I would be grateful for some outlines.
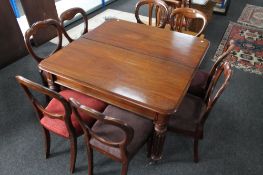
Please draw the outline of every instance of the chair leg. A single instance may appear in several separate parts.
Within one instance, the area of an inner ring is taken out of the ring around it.
[[[128,169],[128,162],[123,162],[125,163],[122,163],[121,175],[127,175]]]
[[[198,139],[194,139],[194,161],[196,164],[199,160],[198,149]]]
[[[43,129],[44,133],[45,145],[45,154],[46,160],[49,156],[50,154],[50,134],[48,130],[44,128]]]
[[[93,175],[93,152],[92,148],[90,148],[87,144],[87,149],[88,163],[88,175]]]
[[[71,138],[70,141],[70,172],[73,173],[74,173],[75,167],[76,158],[77,152],[77,142],[76,138]]]

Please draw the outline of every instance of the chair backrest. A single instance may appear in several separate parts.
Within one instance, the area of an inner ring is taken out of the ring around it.
[[[76,115],[76,117],[79,122],[81,126],[85,136],[88,137],[85,139],[89,140],[93,138],[104,144],[108,145],[108,146],[120,148],[125,152],[127,146],[131,141],[133,137],[134,131],[132,127],[131,127],[126,123],[118,119],[109,116],[105,116],[105,115],[97,111],[79,103],[79,102],[72,98],[69,99],[69,100],[72,107],[73,111]],[[89,125],[88,125],[84,122],[78,112],[82,112],[97,120],[101,121],[105,124],[110,125],[112,125],[121,129],[125,134],[124,139],[118,142],[114,142],[106,139],[98,135],[94,132],[92,130]]]
[[[206,110],[200,121],[202,123],[204,123],[214,105],[223,92],[227,86],[229,82],[232,75],[232,72],[231,67],[229,62],[225,61],[225,62],[217,67],[214,74],[212,79],[206,92],[205,99],[206,106]],[[222,83],[217,87],[217,83],[218,84],[220,78],[223,74],[223,78],[220,82]]]
[[[85,12],[82,8],[76,7],[75,8],[71,8],[63,12],[60,16],[61,26],[62,26],[64,30],[64,34],[67,39],[71,42],[75,39],[72,39],[65,30],[64,27],[64,22],[67,20],[71,20],[78,14],[80,14],[81,15],[84,22],[84,29],[82,33],[80,34],[82,35],[88,32],[88,21],[87,16]]]
[[[137,23],[144,24],[146,24],[140,19],[139,12],[141,7],[145,5],[149,6],[148,7],[148,25],[152,26],[152,25],[156,25],[155,26],[160,28],[164,28],[168,21],[169,14],[167,5],[164,1],[160,0],[141,0],[136,4],[135,9],[135,15],[137,22]],[[153,23],[153,12],[155,16],[155,20],[154,24]]]
[[[191,2],[190,0],[163,0],[168,6],[174,8],[172,9],[183,7],[189,7]]]
[[[38,63],[45,59],[46,57],[42,57],[38,55],[34,52],[32,44],[31,39],[35,33],[36,34],[39,30],[43,30],[49,28],[47,27],[52,27],[56,29],[57,34],[58,38],[58,43],[55,49],[47,56],[48,57],[56,52],[62,48],[62,39],[63,29],[57,21],[53,19],[47,19],[45,20],[36,22],[27,30],[24,37],[25,37],[25,43],[28,51],[32,56]]]
[[[65,121],[65,123],[70,135],[74,135],[73,130],[74,132],[74,128],[71,122],[70,116],[71,116],[72,111],[70,105],[67,101],[66,99],[56,92],[51,90],[50,89],[43,86],[27,79],[21,76],[16,76],[16,79],[25,92],[27,96],[31,102],[38,115],[39,120],[40,120],[45,116],[53,119],[57,119]],[[32,93],[31,91],[34,91],[56,99],[57,100],[63,105],[65,113],[63,114],[52,113],[46,110],[44,106],[38,101]]]
[[[202,12],[196,9],[190,8],[177,8],[175,9],[174,9],[170,16],[170,24],[171,30],[180,32],[189,31],[191,27],[191,23],[196,19],[201,19],[202,21],[202,25],[199,31],[193,31],[196,32],[195,36],[200,36],[204,30],[207,24],[207,20],[206,15]]]
[[[210,71],[206,86],[206,88],[205,86],[206,92],[209,87],[211,81],[214,75],[217,68],[229,55],[234,48],[235,46],[235,42],[234,40],[230,40],[229,45],[226,51],[216,59],[216,61],[212,67]]]

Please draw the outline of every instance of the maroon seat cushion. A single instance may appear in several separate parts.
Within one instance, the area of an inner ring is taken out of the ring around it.
[[[104,113],[107,117],[108,116],[119,119],[119,120],[123,121],[133,128],[134,132],[134,135],[132,140],[127,147],[128,157],[131,158],[147,140],[152,132],[153,130],[153,122],[150,120],[127,111],[111,105],[110,105],[105,109]],[[99,121],[98,121],[93,125],[92,130],[99,136],[111,141],[117,142],[121,141],[124,137],[124,131],[119,128],[115,126],[111,125],[104,124],[103,122]],[[93,138],[90,141],[91,145],[92,145],[116,157],[121,158],[120,148],[111,147],[102,143],[97,140]]]
[[[67,101],[71,96],[82,104],[94,109],[98,111],[102,111],[107,107],[106,103],[83,94],[72,90],[64,90],[60,92],[60,96],[61,94]],[[47,129],[57,134],[67,138],[69,137],[69,133],[67,129],[64,121],[57,119],[52,119],[46,116],[44,116],[40,121],[43,126]],[[65,113],[63,105],[56,99],[52,99],[46,108],[47,111],[53,113],[63,114]],[[78,136],[82,134],[82,130],[79,123],[76,118],[74,113],[72,113],[71,116],[71,120],[73,125],[75,129],[75,131]],[[80,114],[83,120],[87,123],[91,125],[95,123],[95,119],[90,117],[87,115],[80,112]]]
[[[205,89],[206,85],[209,75],[209,73],[199,70],[198,70],[193,79],[188,90],[188,93],[190,93],[199,97],[203,98],[205,94]]]
[[[202,99],[196,96],[189,94],[187,94],[182,101],[182,102],[177,111],[170,117],[168,125],[168,129],[174,131],[183,131],[186,133],[192,134],[195,132],[196,126],[201,115],[205,112],[206,106]]]

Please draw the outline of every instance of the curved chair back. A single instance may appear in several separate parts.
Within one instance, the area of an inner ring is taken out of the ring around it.
[[[231,68],[230,63],[226,61],[217,67],[211,81],[207,90],[206,93],[205,97],[206,109],[205,113],[202,117],[200,121],[203,124],[205,121],[214,105],[225,89],[229,83],[230,79],[232,75],[232,71]],[[223,74],[223,79],[220,85],[216,88],[220,78]]]
[[[223,54],[219,56],[214,64],[211,69],[209,73],[209,78],[208,76],[207,83],[205,89],[207,92],[207,88],[208,89],[212,79],[215,73],[217,68],[225,59],[225,57],[226,59],[228,55],[229,57],[230,52],[234,49],[235,45],[235,44],[234,40],[231,40],[229,44],[230,44],[228,48]]]
[[[111,147],[121,148],[123,154],[121,155],[125,155],[127,145],[130,143],[133,137],[134,132],[132,127],[120,120],[109,116],[105,116],[105,115],[99,112],[84,105],[81,105],[79,102],[72,98],[69,99],[69,100],[72,107],[73,107],[73,111],[76,115],[77,119],[79,122],[84,132],[85,138],[86,136],[88,146],[90,146],[89,139],[93,138],[97,140],[102,143]],[[114,142],[109,140],[104,140],[106,139],[102,137],[97,134],[93,131],[91,129],[89,125],[85,124],[85,123],[80,116],[79,111],[80,111],[88,115],[93,118],[102,122],[108,125],[112,125],[119,128],[123,131],[125,136],[122,140],[118,142]]]
[[[170,24],[171,30],[180,32],[189,31],[191,26],[191,22],[195,19],[201,19],[202,21],[202,25],[198,32],[196,30],[194,36],[200,36],[204,30],[207,24],[207,20],[206,15],[202,12],[196,9],[188,8],[177,8],[171,13],[170,18]]]
[[[67,20],[71,20],[78,14],[80,14],[82,17],[84,24],[84,29],[82,33],[80,34],[82,35],[88,32],[88,20],[85,12],[82,8],[76,7],[75,8],[71,8],[63,12],[60,16],[61,26],[64,27],[64,22]],[[65,30],[63,27],[64,31],[64,33],[65,37],[70,41],[68,42],[72,42],[74,39],[71,38]]]
[[[62,28],[58,22],[56,20],[52,19],[47,19],[43,21],[39,21],[33,24],[30,29],[27,30],[25,34],[25,43],[28,51],[32,56],[38,63],[42,61],[42,60],[46,58],[47,57],[41,57],[34,52],[32,44],[31,39],[35,33],[36,34],[39,30],[47,29],[48,27],[52,27],[56,29],[57,34],[58,38],[58,43],[55,49],[47,56],[48,57],[56,52],[62,48],[62,33],[64,33]]]
[[[168,6],[174,9],[176,8],[185,7],[190,7],[190,2],[191,4],[190,0],[163,0]]]
[[[164,1],[160,0],[141,0],[136,4],[135,9],[135,15],[137,22],[137,23],[144,24],[146,24],[140,19],[139,12],[141,7],[145,5],[148,5],[148,25],[152,26],[155,25],[155,26],[160,28],[164,28],[168,21],[169,14],[168,9],[168,7]],[[153,14],[155,17],[155,22],[153,25]]]
[[[31,102],[36,111],[37,112],[39,121],[45,116],[46,116],[53,119],[57,119],[65,121],[66,126],[69,132],[70,136],[74,136],[74,128],[70,119],[70,116],[72,112],[71,108],[69,104],[66,100],[66,99],[56,92],[49,89],[41,85],[27,79],[21,76],[16,76],[17,81],[23,89]],[[65,113],[63,114],[49,113],[45,108],[35,97],[31,92],[31,90],[32,90],[50,97],[50,98],[54,98],[56,99],[63,105]]]

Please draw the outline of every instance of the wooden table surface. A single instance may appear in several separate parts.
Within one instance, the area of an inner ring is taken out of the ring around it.
[[[135,52],[142,54],[153,56],[161,59],[179,63],[194,68],[198,66],[204,55],[209,45],[207,40],[197,38],[190,35],[184,34],[177,32],[166,31],[155,27],[151,27],[144,25],[135,25],[129,22],[112,20],[105,23],[94,30],[88,33],[83,36],[84,38],[100,42],[122,48]]]
[[[107,22],[67,46],[39,64],[39,68],[47,72],[49,80],[50,87],[53,87],[53,82],[89,95],[125,109],[149,118],[153,120],[155,125],[155,137],[154,142],[158,145],[153,150],[152,159],[158,159],[161,157],[162,147],[164,141],[169,115],[176,110],[185,94],[192,79],[209,46],[209,41],[179,33],[151,27],[145,25],[116,20],[112,20]]]

